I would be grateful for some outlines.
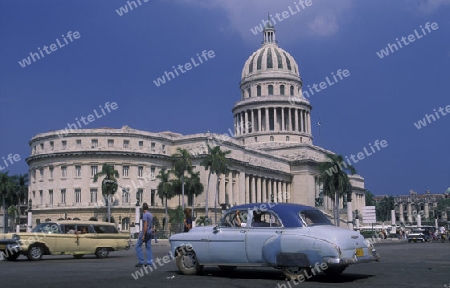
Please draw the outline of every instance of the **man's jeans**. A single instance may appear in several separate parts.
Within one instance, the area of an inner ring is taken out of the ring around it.
[[[143,241],[142,238],[143,235],[141,231],[136,246],[136,252],[139,263],[140,264],[144,264],[153,265],[153,261],[151,243],[152,235],[147,235],[147,237]],[[146,250],[147,262],[145,262],[143,253],[142,246],[145,242],[146,248]]]

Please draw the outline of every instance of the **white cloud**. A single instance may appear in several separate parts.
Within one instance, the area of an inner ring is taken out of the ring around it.
[[[261,37],[260,33],[256,36],[250,30],[262,24],[262,20],[266,20],[268,11],[274,18],[276,13],[289,12],[288,18],[276,23],[275,28],[283,26],[283,30],[286,37],[283,37],[283,43],[289,42],[287,38],[291,39],[295,39],[307,37],[325,37],[334,35],[338,33],[342,25],[351,19],[353,5],[352,4],[354,0],[342,0],[338,1],[330,0],[312,0],[312,5],[303,9],[299,3],[301,0],[228,0],[213,1],[211,0],[181,0],[189,4],[211,9],[223,9],[227,15],[229,22],[229,26],[240,33],[244,39],[254,42],[254,37]],[[296,5],[300,8],[300,12],[296,9]],[[290,13],[290,9],[297,13]]]

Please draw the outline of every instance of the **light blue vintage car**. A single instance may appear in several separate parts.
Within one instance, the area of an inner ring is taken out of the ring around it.
[[[365,240],[361,233],[333,226],[329,219],[320,211],[312,207],[295,204],[281,203],[252,203],[233,207],[225,213],[217,226],[196,227],[187,233],[176,234],[170,237],[171,251],[175,257],[178,268],[183,274],[192,275],[198,273],[205,265],[209,266],[214,265],[226,270],[231,270],[238,266],[255,267],[273,267],[281,270],[288,279],[298,279],[317,272],[323,272],[330,275],[340,275],[349,265],[377,261],[381,258],[370,241]]]

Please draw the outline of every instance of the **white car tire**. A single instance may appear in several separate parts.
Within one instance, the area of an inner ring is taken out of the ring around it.
[[[194,251],[188,251],[180,250],[176,258],[176,263],[178,268],[183,274],[188,275],[195,275],[202,270],[203,266],[200,265],[197,259],[196,255]]]

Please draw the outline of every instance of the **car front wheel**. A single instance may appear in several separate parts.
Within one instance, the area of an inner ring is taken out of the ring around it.
[[[333,276],[338,276],[342,274],[347,267],[345,266],[340,266],[338,267],[328,267],[328,268],[323,270],[323,271],[326,275]]]
[[[282,267],[282,272],[285,277],[290,281],[290,280],[299,279],[300,275],[301,276],[305,277],[306,268],[300,267],[294,267],[288,266],[290,267]]]
[[[106,258],[109,254],[109,250],[108,252],[107,248],[98,248],[96,252],[95,253],[96,257],[100,259],[102,258]]]
[[[41,259],[43,254],[43,250],[42,246],[38,245],[33,245],[28,248],[27,256],[28,260],[32,261],[39,260]]]
[[[204,267],[199,264],[196,255],[194,251],[187,251],[181,250],[178,255],[176,259],[176,263],[178,268],[183,274],[188,275],[194,275],[201,271],[201,269]]]

